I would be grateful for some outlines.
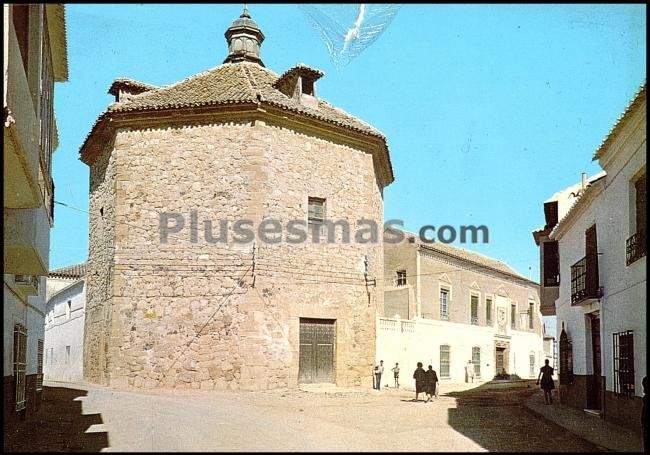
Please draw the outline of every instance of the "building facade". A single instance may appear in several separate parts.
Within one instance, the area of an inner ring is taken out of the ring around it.
[[[555,305],[558,327],[561,401],[577,408],[589,409],[630,428],[640,430],[642,380],[646,373],[646,211],[646,101],[644,84],[593,157],[605,171],[587,185],[571,208],[549,233],[549,239],[558,243],[559,291]]]
[[[3,157],[4,230],[3,249],[4,280],[3,301],[4,333],[4,398],[5,436],[21,429],[37,409],[41,400],[45,301],[45,283],[48,272],[50,229],[54,220],[53,202],[54,192],[51,170],[52,153],[57,146],[57,135],[53,109],[54,84],[68,79],[64,7],[60,4],[3,4],[4,116]]]
[[[542,334],[543,328],[538,289],[538,284],[520,275],[504,263],[467,250],[440,243],[423,243],[415,234],[405,233],[405,239],[398,243],[385,243],[385,293],[383,317],[378,318],[377,333],[377,359],[390,366],[397,362],[407,369],[414,368],[418,361],[432,365],[442,381],[463,382],[466,378],[466,364],[471,361],[478,380],[487,381],[496,378],[535,378],[545,358]]]
[[[68,382],[76,382],[83,379],[83,349],[85,305],[85,262],[61,268],[51,271],[47,279],[47,299],[45,321],[44,352],[44,361],[43,372],[45,380]]]
[[[371,385],[369,372],[375,357],[374,337],[376,309],[383,307],[383,260],[382,229],[376,242],[344,242],[344,232],[336,231],[336,242],[327,242],[327,220],[346,220],[354,231],[363,219],[383,224],[383,188],[394,180],[385,138],[375,129],[315,96],[321,71],[299,64],[279,76],[264,66],[260,52],[263,34],[246,10],[226,32],[229,53],[223,64],[170,86],[158,87],[127,79],[117,79],[109,91],[117,98],[96,122],[81,149],[81,158],[90,168],[90,230],[85,322],[84,375],[88,381],[128,387],[165,387],[250,390],[297,386],[301,382],[331,382],[341,385]],[[292,229],[310,229],[308,241],[286,233]],[[271,240],[260,229],[276,232]]]

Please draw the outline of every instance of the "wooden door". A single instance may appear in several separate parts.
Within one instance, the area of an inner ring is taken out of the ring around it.
[[[298,379],[300,383],[315,383],[326,382],[330,383],[334,382],[335,330],[335,320],[319,319],[312,319],[300,318],[300,335],[299,370]]]
[[[504,364],[504,357],[505,349],[503,348],[496,348],[496,373],[497,375],[505,373]]]
[[[590,315],[591,334],[592,356],[593,373],[588,384],[588,391],[587,404],[590,409],[602,409],[601,398],[602,391],[601,388],[601,355],[600,332],[600,316]]]

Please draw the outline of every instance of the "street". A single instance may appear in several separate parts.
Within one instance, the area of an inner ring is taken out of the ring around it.
[[[385,389],[381,391],[327,388],[318,388],[260,392],[155,391],[135,392],[86,385],[53,383],[45,387],[43,405],[36,424],[21,441],[6,438],[4,450],[45,451],[510,451],[586,452],[599,448],[577,437],[558,426],[541,419],[523,406],[523,401],[540,390],[529,381],[513,383],[488,383],[466,390],[446,392],[443,385],[442,395],[432,402],[413,402],[414,392],[407,390]]]

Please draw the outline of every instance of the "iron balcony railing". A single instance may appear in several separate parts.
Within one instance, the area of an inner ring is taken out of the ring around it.
[[[630,265],[642,257],[646,256],[646,238],[645,231],[641,231],[632,235],[626,242],[626,265]]]
[[[584,257],[571,266],[571,301],[573,305],[578,304],[584,300],[598,298],[602,297],[602,289],[599,285],[597,262],[597,256],[593,255]]]

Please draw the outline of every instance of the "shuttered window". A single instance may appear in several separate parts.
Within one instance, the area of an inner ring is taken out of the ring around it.
[[[476,325],[478,325],[478,303],[479,297],[475,295],[471,295],[471,324]]]
[[[325,199],[313,197],[308,197],[308,222],[311,224],[323,224],[325,219]]]
[[[486,300],[486,324],[491,326],[492,322],[492,299],[488,298]]]

